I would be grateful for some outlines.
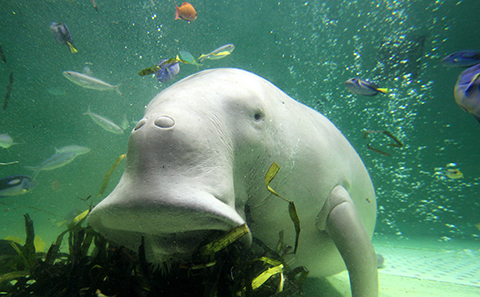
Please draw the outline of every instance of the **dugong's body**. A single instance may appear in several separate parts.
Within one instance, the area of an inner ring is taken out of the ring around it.
[[[265,174],[274,161],[282,167],[271,185],[282,197],[294,201],[302,228],[297,252],[293,266],[305,265],[313,277],[332,275],[345,269],[345,263],[349,271],[353,296],[373,297],[378,295],[376,256],[370,240],[376,220],[376,200],[371,180],[361,160],[347,140],[331,122],[321,114],[291,98],[269,82],[251,73],[236,69],[217,69],[203,71],[183,79],[157,95],[149,104],[144,116],[131,133],[128,146],[126,170],[114,191],[94,208],[89,217],[89,224],[109,239],[137,251],[144,235],[147,257],[153,261],[164,261],[171,258],[188,257],[208,230],[228,231],[246,222],[253,235],[272,248],[278,243],[279,231],[285,230],[284,243],[294,246],[295,233],[286,202],[270,194],[265,187]]]

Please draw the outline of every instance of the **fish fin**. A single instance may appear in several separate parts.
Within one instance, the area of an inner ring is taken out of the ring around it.
[[[177,4],[176,5],[176,0],[175,3],[176,8],[175,15],[175,20],[178,20],[180,18],[179,15],[179,8]]]
[[[472,87],[474,86],[474,82],[480,78],[480,73],[479,73],[475,75],[470,82],[465,90],[465,93],[469,92]]]
[[[389,91],[388,90],[387,88],[377,88],[377,92],[378,91],[382,93],[385,94]]]
[[[88,65],[84,65],[84,67],[82,69],[83,74],[90,76],[94,75],[93,74],[93,73],[89,66]]]
[[[66,43],[68,46],[72,54],[73,53],[77,53],[78,51],[71,43],[67,41]]]
[[[364,87],[371,89],[375,89],[376,91],[376,88],[372,88],[371,84],[368,82],[361,79],[359,79],[358,82],[359,85],[363,87]]]

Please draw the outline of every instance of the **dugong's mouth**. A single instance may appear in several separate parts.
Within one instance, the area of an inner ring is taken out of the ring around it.
[[[199,191],[180,197],[155,194],[149,195],[144,192],[140,195],[135,195],[127,190],[118,191],[116,189],[93,209],[88,218],[88,223],[98,232],[109,240],[137,252],[143,237],[147,260],[154,262],[162,262],[172,259],[188,259],[197,248],[207,244],[237,227],[245,224],[245,220],[239,215],[235,209],[208,193]],[[251,243],[251,234],[244,236],[241,241],[247,243]]]
[[[146,257],[149,262],[156,263],[161,263],[169,261],[187,261],[202,247],[226,234],[230,231],[209,229],[202,229],[170,233],[159,233],[155,234],[133,231],[107,228],[100,223],[96,222],[95,219],[89,218],[91,225],[92,223],[97,231],[108,239],[120,245],[127,247],[133,251],[138,252],[143,238]],[[252,239],[250,233],[238,240],[246,245],[250,244]]]
[[[187,260],[202,247],[225,234],[227,232],[216,230],[197,230],[195,231],[191,231],[168,234],[164,236],[155,236],[147,235],[145,242],[150,246],[146,250],[147,256],[149,253],[153,263],[154,262],[164,262],[167,260]]]

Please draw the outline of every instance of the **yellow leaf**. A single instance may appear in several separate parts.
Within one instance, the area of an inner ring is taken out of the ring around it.
[[[272,267],[263,272],[252,281],[252,289],[254,290],[258,288],[264,284],[270,277],[276,274],[283,272],[283,263],[279,265],[274,267]]]

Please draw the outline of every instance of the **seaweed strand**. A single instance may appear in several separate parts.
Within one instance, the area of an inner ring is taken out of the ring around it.
[[[296,254],[298,246],[299,241],[299,237],[301,230],[300,224],[300,220],[297,213],[294,202],[286,199],[282,197],[275,191],[270,187],[270,183],[276,175],[280,169],[280,166],[275,162],[273,162],[266,174],[265,179],[265,183],[268,191],[285,201],[289,203],[289,214],[291,219],[294,224],[296,235],[295,244],[293,253]]]
[[[5,111],[8,105],[12,89],[14,80],[13,77],[13,71],[10,72],[9,80],[9,84],[7,85],[7,89],[3,106],[3,108]]]
[[[0,58],[5,64],[10,71],[9,82],[9,83],[7,86],[7,91],[5,97],[4,103],[3,105],[3,109],[6,110],[10,98],[11,92],[13,85],[14,80],[13,77],[13,71],[7,63],[6,56],[3,49],[2,45],[0,43]]]

